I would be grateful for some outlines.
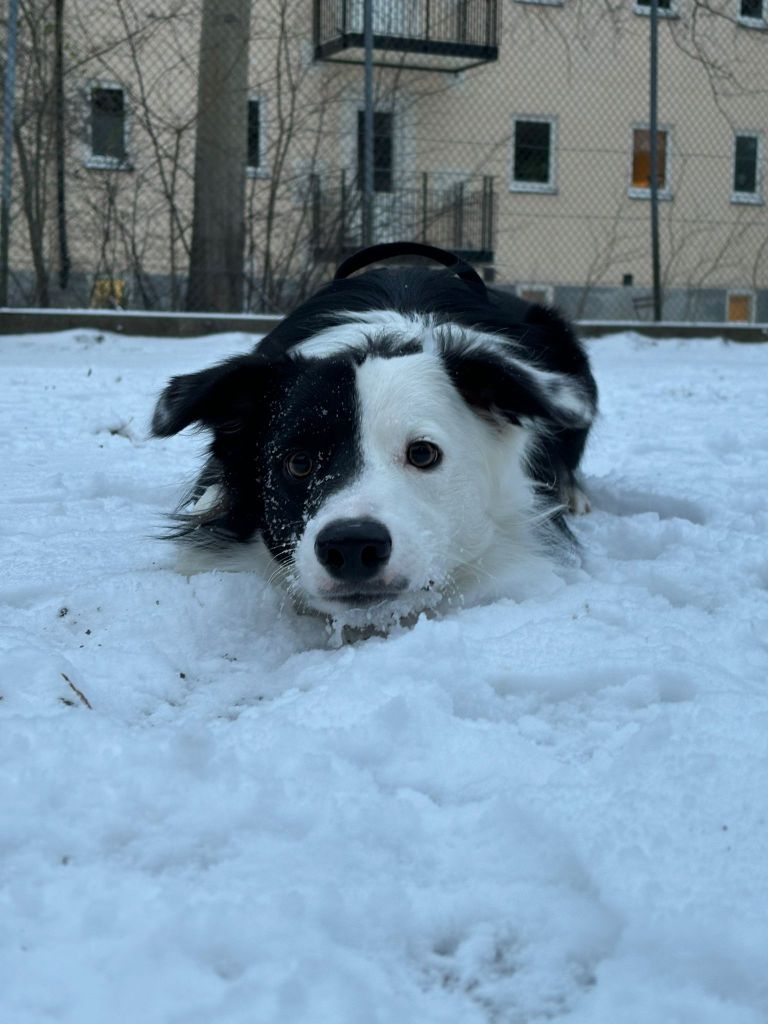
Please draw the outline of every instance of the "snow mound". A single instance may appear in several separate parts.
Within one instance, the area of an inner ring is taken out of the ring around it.
[[[174,570],[172,549],[153,538],[195,467],[202,440],[194,436],[149,443],[146,429],[155,396],[165,380],[251,346],[244,334],[177,342],[79,333],[2,339],[0,409],[4,447],[0,660],[0,982],[4,1019],[15,1024],[135,1024],[533,1024],[763,1024],[768,1018],[768,544],[768,346],[731,346],[714,341],[650,343],[624,334],[591,345],[603,406],[584,470],[594,511],[576,523],[583,563],[553,571],[505,600],[456,612],[353,645],[338,645],[320,620],[298,618],[256,577],[214,571],[187,578]]]

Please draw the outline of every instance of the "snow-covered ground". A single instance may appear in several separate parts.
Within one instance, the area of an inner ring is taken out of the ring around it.
[[[0,582],[0,1017],[8,1024],[523,1024],[766,1024],[768,1002],[768,346],[727,346],[715,341],[650,343],[625,335],[592,343],[603,408],[585,467],[595,511],[577,524],[584,565],[560,570],[512,598],[351,646],[333,646],[319,621],[296,618],[257,577],[209,572],[188,579],[172,570],[173,549],[152,536],[193,471],[202,438],[145,439],[153,397],[169,375],[197,368],[252,344],[242,334],[178,342],[74,333],[0,339],[3,573]]]

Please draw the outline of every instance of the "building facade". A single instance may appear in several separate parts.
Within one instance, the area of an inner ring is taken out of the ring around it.
[[[649,69],[649,2],[629,0],[374,0],[374,240],[413,238],[455,249],[479,264],[488,279],[584,319],[643,319],[651,316]],[[28,0],[22,24],[11,261],[13,303],[19,304],[117,304],[140,308],[183,309],[189,265],[201,5],[187,0],[72,0],[66,14],[62,105],[54,104],[55,60],[45,26],[54,4]],[[665,319],[768,321],[768,218],[765,207],[765,149],[768,126],[768,0],[660,0],[659,157],[661,260]],[[362,243],[363,0],[263,0],[252,7],[247,95],[232,95],[233,122],[246,137],[244,309],[279,312],[328,276],[335,262]],[[57,115],[64,143],[62,159],[55,146]]]

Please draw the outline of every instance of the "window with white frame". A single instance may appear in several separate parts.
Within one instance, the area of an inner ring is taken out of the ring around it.
[[[127,107],[124,89],[115,83],[90,83],[88,91],[88,151],[86,159],[86,165],[93,168],[112,169],[129,169],[127,145]]]
[[[764,28],[766,24],[767,7],[766,0],[739,0],[739,6],[738,21],[746,26]]]
[[[734,137],[732,191],[731,198],[732,202],[758,203],[762,202],[760,174],[761,168],[761,140],[758,133],[737,133]]]
[[[677,16],[678,10],[677,0],[658,0],[658,14],[662,17],[673,17]],[[634,11],[638,14],[649,15],[651,12],[651,0],[635,0],[634,7]]]
[[[651,135],[650,128],[646,126],[635,126],[632,131],[632,153],[629,195],[635,198],[648,198],[651,193]],[[661,198],[671,198],[669,167],[669,140],[670,134],[668,128],[660,128],[657,132],[658,174],[658,193]]]
[[[264,102],[259,98],[253,97],[248,100],[247,123],[247,155],[246,170],[249,177],[261,177],[267,175],[266,156],[266,142],[264,122]]]
[[[552,193],[556,191],[555,170],[556,124],[554,118],[540,117],[516,117],[513,125],[510,184],[510,190],[517,191]]]

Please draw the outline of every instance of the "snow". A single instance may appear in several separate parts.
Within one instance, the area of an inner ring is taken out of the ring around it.
[[[320,621],[295,617],[259,579],[240,573],[178,574],[171,547],[153,537],[194,470],[203,439],[192,434],[157,443],[145,437],[153,400],[165,379],[251,346],[245,334],[176,341],[74,332],[0,339],[4,570],[0,588],[0,992],[8,1024],[105,1024],[529,1024],[764,1024],[768,1016],[768,401],[768,346],[727,345],[714,340],[647,342],[627,333],[591,343],[603,409],[584,467],[594,511],[577,522],[583,565],[559,568],[508,599],[353,645],[335,645]]]

